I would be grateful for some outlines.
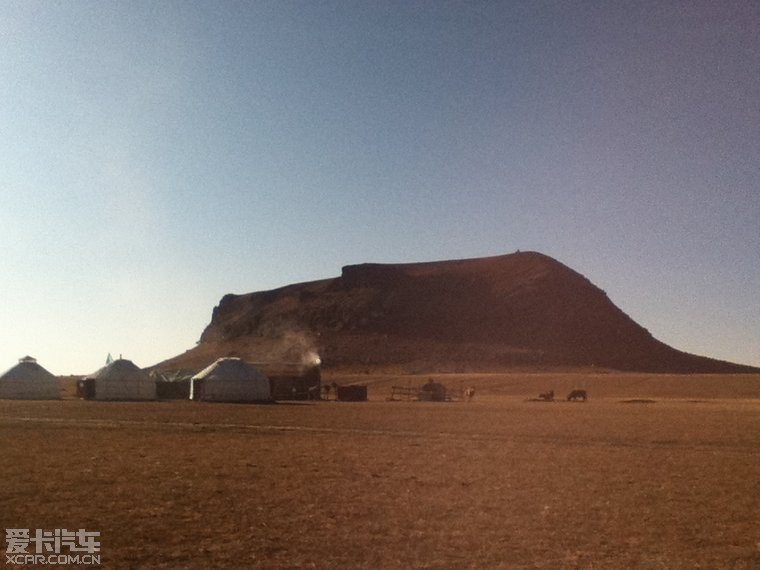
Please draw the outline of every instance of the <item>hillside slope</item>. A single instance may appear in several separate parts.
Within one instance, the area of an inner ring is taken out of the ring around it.
[[[592,366],[625,370],[672,372],[747,372],[755,369],[680,352],[657,340],[610,301],[604,292],[583,276],[548,256],[533,251],[494,257],[410,264],[366,264],[343,267],[341,277],[286,286],[275,290],[223,297],[196,347],[158,366],[162,368],[203,366],[218,356],[235,355],[256,361],[296,361],[318,351],[326,368],[414,371],[466,371],[507,369],[517,367],[573,367]]]

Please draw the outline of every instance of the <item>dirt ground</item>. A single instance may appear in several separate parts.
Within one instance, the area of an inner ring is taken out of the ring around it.
[[[479,389],[472,403],[388,402],[389,386],[409,378],[366,378],[372,401],[357,403],[329,402],[266,405],[216,404],[183,401],[116,403],[69,400],[49,402],[0,401],[0,429],[3,445],[0,479],[0,528],[84,529],[101,532],[101,560],[105,568],[760,568],[760,416],[759,377],[621,377],[613,377],[606,391],[597,383],[558,374],[531,378],[518,386],[518,377],[448,377],[449,384],[472,383]],[[526,399],[552,387],[560,396],[567,387],[586,387],[592,395],[587,403],[534,403]]]

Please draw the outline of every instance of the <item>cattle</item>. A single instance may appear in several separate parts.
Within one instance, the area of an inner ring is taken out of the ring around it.
[[[469,402],[473,399],[475,395],[475,391],[474,387],[471,387],[471,386],[464,389],[463,394],[465,401]]]
[[[574,389],[569,393],[567,397],[567,401],[574,401],[581,400],[585,402],[588,398],[587,391],[582,389]]]

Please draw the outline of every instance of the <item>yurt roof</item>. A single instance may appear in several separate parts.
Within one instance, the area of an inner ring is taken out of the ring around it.
[[[219,379],[241,381],[249,381],[261,378],[267,378],[255,366],[239,358],[233,357],[227,357],[219,359],[201,371],[193,377],[194,380],[207,379]]]
[[[86,376],[86,379],[119,380],[135,378],[149,380],[150,378],[147,373],[142,370],[129,360],[125,359],[119,359],[113,361],[92,374]]]
[[[55,376],[38,364],[34,358],[27,356],[20,359],[18,364],[9,369],[0,376],[0,379],[11,380],[20,380],[55,379]]]

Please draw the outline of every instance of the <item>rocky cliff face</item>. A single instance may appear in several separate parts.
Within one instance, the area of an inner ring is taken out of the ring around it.
[[[270,291],[223,297],[197,347],[170,362],[188,366],[193,360],[233,354],[260,361],[303,359],[306,353],[318,351],[325,366],[364,369],[392,369],[402,371],[451,371],[498,370],[521,366],[592,366],[629,370],[685,372],[740,372],[750,368],[683,353],[659,342],[612,303],[603,292],[583,276],[551,258],[534,251],[487,258],[412,264],[367,264],[343,267],[341,277],[289,286]]]

